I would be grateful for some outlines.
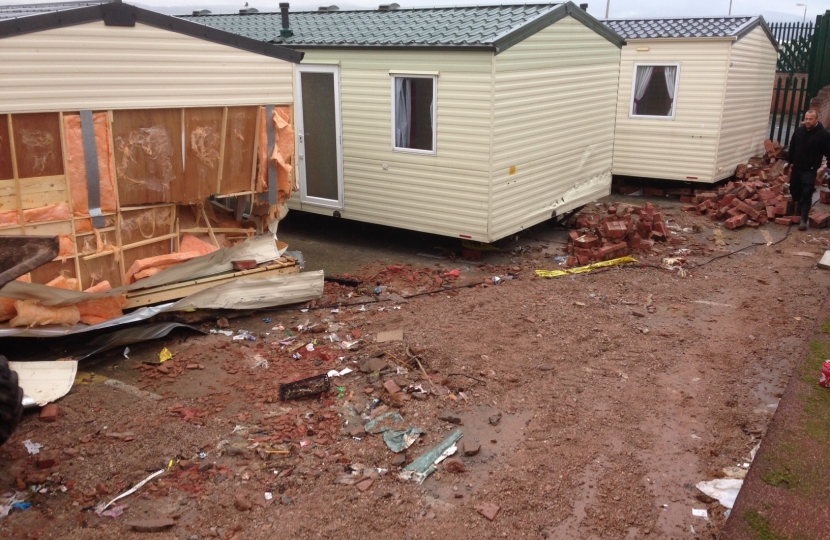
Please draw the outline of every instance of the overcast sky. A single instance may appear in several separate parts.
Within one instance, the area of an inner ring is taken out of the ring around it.
[[[696,16],[721,16],[729,14],[730,0],[610,0],[610,18],[669,17]],[[342,9],[375,9],[378,4],[396,1],[403,7],[416,7],[526,3],[508,0],[479,1],[449,0],[352,0],[345,1],[331,0],[289,0],[292,10],[316,10],[319,6],[335,4]],[[797,0],[732,0],[732,15],[763,15],[767,21],[782,22],[802,21],[805,8],[797,6]],[[232,13],[244,6],[246,0],[125,0],[126,2],[148,7],[165,13],[182,14],[198,9],[209,9],[215,13]],[[817,14],[830,10],[830,0],[805,0],[807,21],[814,21]],[[598,18],[605,18],[606,0],[588,0],[588,12]],[[247,0],[251,6],[263,11],[278,11],[279,0]],[[36,0],[0,0],[0,3],[41,3]],[[534,0],[525,0],[528,4]]]

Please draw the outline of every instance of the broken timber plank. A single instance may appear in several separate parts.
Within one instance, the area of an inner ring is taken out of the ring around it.
[[[300,273],[299,265],[295,264],[291,266],[277,263],[248,270],[223,274],[147,289],[127,293],[127,305],[125,309],[130,309],[183,298],[192,294],[217,285],[229,282],[237,278],[250,276],[263,277],[285,274]]]

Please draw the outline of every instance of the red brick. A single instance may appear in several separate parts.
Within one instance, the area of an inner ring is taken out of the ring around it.
[[[775,207],[768,204],[765,208],[766,214],[768,219],[772,219],[775,218]]]
[[[830,191],[828,190],[820,190],[819,192],[820,198],[820,202],[824,204],[826,204],[830,203]]]
[[[50,403],[42,408],[39,418],[39,421],[43,422],[52,423],[56,421],[58,417],[59,413],[59,406],[53,403]]]
[[[665,221],[664,214],[661,212],[654,212],[653,215],[653,221],[655,224],[659,222],[660,223],[664,223]]]
[[[617,243],[599,249],[597,254],[601,260],[608,260],[624,256],[628,254],[628,245],[625,243]]]
[[[699,208],[694,205],[685,205],[681,207],[682,211],[697,211],[698,209]]]
[[[781,217],[777,217],[779,218],[775,218],[775,223],[781,225],[790,226],[791,222],[789,218]]]
[[[769,219],[765,213],[761,213],[756,217],[755,221],[756,221],[760,224],[764,224],[768,222]]]
[[[59,459],[57,453],[51,452],[45,452],[38,455],[36,464],[39,469],[48,469],[53,467],[59,463]]]
[[[830,214],[822,212],[817,212],[810,215],[809,218],[810,226],[814,228],[826,228],[830,222]]]
[[[800,222],[800,216],[796,215],[791,215],[789,216],[788,216],[792,224],[799,224]]]
[[[725,223],[725,227],[729,229],[735,229],[741,227],[747,223],[748,219],[747,215],[741,213],[741,215],[728,219]]]
[[[638,250],[649,251],[653,248],[654,244],[654,240],[648,239],[641,239],[633,248]]]
[[[681,196],[680,198],[680,202],[683,203],[692,203],[693,201],[693,197],[687,196]]]
[[[573,241],[575,247],[586,249],[590,249],[599,245],[599,239],[597,236],[589,234],[580,236]]]
[[[626,236],[628,232],[628,227],[624,220],[614,220],[606,223],[602,226],[604,236],[610,239],[614,239],[615,240],[620,239]]]

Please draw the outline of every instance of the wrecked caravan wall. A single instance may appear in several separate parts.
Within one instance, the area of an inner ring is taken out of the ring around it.
[[[37,269],[28,276],[31,282],[45,284],[60,276],[69,280],[75,289],[83,290],[107,280],[114,288],[128,283],[128,271],[137,261],[181,253],[182,243],[214,246],[229,246],[267,228],[268,223],[285,216],[284,204],[295,190],[293,112],[289,105],[250,106],[119,110],[86,112],[72,111],[24,114],[0,114],[0,235],[59,235],[61,248],[58,259]],[[275,180],[276,201],[269,201],[269,163]],[[254,221],[241,222],[242,213],[250,204]],[[273,148],[268,148],[268,130],[273,131]],[[265,118],[267,109],[273,111],[270,119]]]

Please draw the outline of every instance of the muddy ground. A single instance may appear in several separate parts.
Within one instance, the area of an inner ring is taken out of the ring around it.
[[[543,224],[476,261],[418,256],[427,244],[409,247],[373,263],[357,258],[350,269],[340,254],[338,270],[366,280],[361,287],[327,284],[326,296],[308,309],[275,310],[229,321],[231,332],[250,331],[256,341],[182,331],[161,340],[132,346],[128,359],[118,350],[81,364],[78,382],[61,403],[58,421],[45,424],[32,412],[0,452],[0,492],[24,491],[34,506],[0,519],[0,538],[49,538],[384,538],[717,538],[726,521],[722,505],[701,501],[695,483],[724,476],[724,467],[743,468],[764,435],[797,360],[802,356],[830,283],[830,274],[815,265],[830,241],[827,230],[802,232],[776,225],[714,233],[709,219],[680,212],[677,204],[659,200],[669,219],[689,239],[681,246],[660,245],[654,253],[636,256],[643,263],[553,279],[534,277],[534,269],[557,269],[567,232]],[[421,484],[397,479],[401,470],[380,434],[363,433],[366,420],[394,410],[404,418],[397,427],[418,427],[425,432],[405,453],[405,465],[461,428],[457,453]],[[355,371],[332,379],[331,391],[311,399],[279,401],[279,384],[347,366]],[[98,516],[94,509],[159,469],[166,472],[118,503],[120,517]],[[662,270],[660,262],[680,249],[689,249],[686,272]],[[134,532],[130,525],[144,519],[171,519],[171,526],[157,533]],[[377,343],[379,332],[402,330],[403,339]],[[476,509],[487,504],[500,507],[492,521]],[[28,455],[24,440],[44,445],[40,455]],[[158,351],[167,346],[174,358],[157,366]],[[504,279],[498,287],[481,283],[494,274]],[[114,380],[149,393],[139,397]],[[692,509],[707,509],[708,519],[692,516]],[[388,285],[386,292],[374,295],[374,285]],[[310,257],[308,269],[324,265]],[[443,276],[458,267],[460,277]]]

